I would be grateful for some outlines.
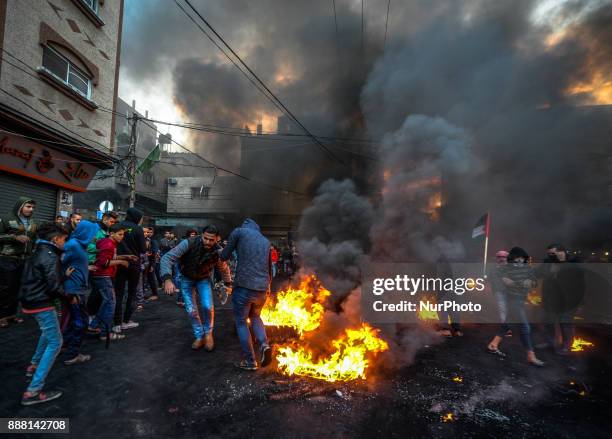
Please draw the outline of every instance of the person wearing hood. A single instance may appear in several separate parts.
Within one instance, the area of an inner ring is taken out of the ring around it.
[[[143,228],[141,226],[143,218],[142,212],[135,208],[129,208],[126,213],[125,220],[120,223],[125,232],[125,236],[117,248],[117,256],[123,256],[130,261],[127,267],[120,266],[117,272],[115,281],[116,303],[114,318],[114,332],[120,333],[123,330],[137,327],[140,325],[130,319],[134,311],[135,300],[142,271],[140,262],[141,256],[146,253],[146,246]],[[124,308],[123,303],[126,285],[127,285],[127,298]]]
[[[62,260],[62,267],[65,271],[72,268],[72,275],[64,281],[64,289],[69,299],[68,311],[69,311],[68,323],[64,333],[65,346],[67,347],[65,365],[71,365],[85,362],[90,360],[92,356],[79,353],[88,321],[86,307],[87,294],[90,288],[89,281],[89,265],[87,247],[93,239],[98,228],[96,224],[82,219],[75,227],[64,247],[64,254]]]
[[[0,327],[6,327],[10,319],[18,323],[23,321],[16,316],[18,305],[18,295],[21,277],[25,261],[32,253],[35,240],[37,227],[33,219],[36,202],[28,197],[20,197],[13,207],[12,214],[0,219]]]
[[[108,237],[110,232],[110,228],[117,222],[118,214],[113,211],[108,211],[103,213],[102,220],[96,224],[97,228],[94,237],[87,247],[88,259],[88,263],[93,266],[95,265],[98,251],[97,246],[97,242]],[[91,316],[95,316],[98,312],[99,308],[103,301],[103,300],[98,289],[94,288],[88,298],[87,305],[88,314]],[[93,284],[93,275],[90,274],[90,284]],[[95,333],[99,332],[93,328],[89,328],[90,331]]]
[[[243,359],[234,366],[244,370],[254,371],[258,369],[250,331],[246,320],[250,319],[251,327],[260,349],[259,353],[260,365],[265,368],[271,361],[271,349],[268,343],[264,325],[260,315],[262,309],[266,301],[266,294],[269,289],[272,277],[270,243],[268,239],[263,236],[258,225],[254,220],[247,218],[241,226],[232,231],[228,239],[228,243],[221,252],[221,259],[226,260],[230,259],[233,251],[237,253],[237,263],[232,298],[233,310],[238,334],[242,349]]]

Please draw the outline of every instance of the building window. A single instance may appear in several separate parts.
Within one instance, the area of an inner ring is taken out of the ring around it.
[[[99,4],[98,0],[82,0],[94,13],[98,14],[98,8]]]
[[[202,186],[200,187],[192,187],[191,190],[191,199],[207,199],[209,196],[209,188],[207,187]]]
[[[43,53],[43,67],[46,71],[54,76],[66,85],[87,99],[90,99],[91,91],[91,78],[67,59],[56,51],[48,46],[44,46]]]
[[[148,171],[147,171],[142,174],[143,176],[143,182],[148,185],[153,186],[155,185],[155,176],[152,172]]]

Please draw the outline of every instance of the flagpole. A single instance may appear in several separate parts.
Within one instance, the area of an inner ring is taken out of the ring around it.
[[[483,269],[483,277],[486,278],[487,257],[488,253],[489,232],[490,230],[490,213],[487,212],[485,228],[485,243],[484,248]]]

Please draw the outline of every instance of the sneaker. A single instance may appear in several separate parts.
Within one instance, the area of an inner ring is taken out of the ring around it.
[[[271,363],[272,359],[272,350],[270,346],[265,344],[262,348],[261,353],[261,359],[260,361],[261,367],[265,367]]]
[[[545,363],[537,358],[527,362],[533,366],[540,367],[544,367]]]
[[[258,366],[255,364],[251,364],[246,361],[247,360],[242,360],[241,362],[237,363],[234,364],[234,366],[240,369],[248,371],[254,371],[258,370]]]
[[[27,367],[26,372],[26,377],[33,377],[34,374],[37,368],[37,364],[31,364]]]
[[[512,337],[513,334],[511,329],[510,329],[506,331],[505,336],[508,337]]]
[[[191,348],[195,350],[199,350],[200,348],[204,347],[205,343],[203,339],[200,338],[193,341]]]
[[[159,300],[159,297],[157,295],[153,295],[151,296],[146,300],[151,301],[155,301]]]
[[[88,361],[91,359],[91,355],[79,354],[78,355],[71,359],[63,361],[65,365],[71,365],[83,363]]]
[[[117,333],[121,333],[122,329],[122,325],[115,325],[117,326],[113,326],[111,330],[113,331],[111,332]]]
[[[204,347],[206,351],[211,352],[214,348],[214,341],[212,332],[207,333],[209,334],[205,334],[204,339]]]
[[[134,328],[139,327],[139,323],[135,322],[130,320],[129,322],[121,324],[121,329],[123,330],[130,329]]]
[[[110,340],[121,340],[126,338],[127,337],[123,334],[114,332],[111,332],[109,336],[100,336],[99,340],[100,339],[102,341],[107,341],[108,338],[110,338]]]
[[[95,328],[89,327],[86,329],[86,333],[89,334],[97,335],[100,334],[101,330],[100,328]]]
[[[448,337],[452,337],[452,333],[451,333],[450,329],[440,329],[442,330],[438,330],[437,333],[442,336]]]
[[[25,392],[22,397],[21,404],[24,406],[34,405],[36,404],[48,402],[58,398],[62,396],[62,391],[52,391],[44,392],[40,391],[38,392]]]

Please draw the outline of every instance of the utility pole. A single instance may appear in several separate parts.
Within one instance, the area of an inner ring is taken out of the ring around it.
[[[137,135],[137,131],[138,115],[134,112],[132,119],[131,131],[130,140],[130,146],[128,156],[128,180],[130,187],[130,192],[129,207],[135,207],[136,187],[136,180],[137,158],[136,153]]]

